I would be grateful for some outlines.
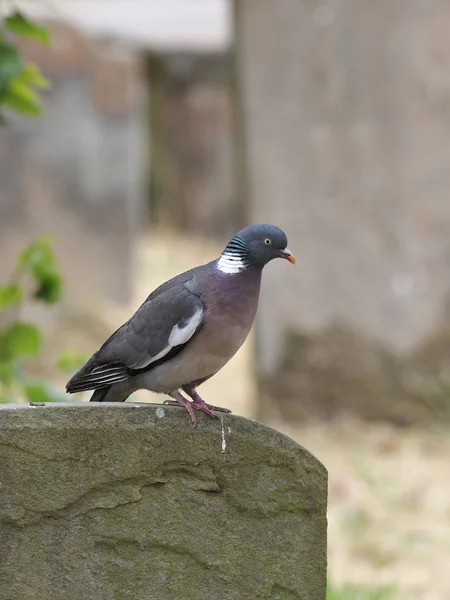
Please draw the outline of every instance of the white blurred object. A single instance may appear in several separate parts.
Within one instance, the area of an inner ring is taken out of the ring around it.
[[[399,298],[405,300],[411,298],[414,291],[415,285],[414,277],[411,275],[403,273],[395,273],[391,278],[390,282],[391,288],[394,294]]]
[[[231,3],[226,0],[61,0],[43,4],[31,1],[18,3],[29,13],[43,18],[47,17],[60,20],[94,36],[108,36],[149,50],[163,52],[224,52],[230,47],[232,35],[231,16]]]

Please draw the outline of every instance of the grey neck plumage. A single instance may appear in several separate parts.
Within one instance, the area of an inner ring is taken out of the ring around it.
[[[250,254],[247,244],[240,236],[236,235],[231,240],[225,248],[217,262],[217,269],[223,273],[232,275],[241,272],[246,269],[251,265]]]

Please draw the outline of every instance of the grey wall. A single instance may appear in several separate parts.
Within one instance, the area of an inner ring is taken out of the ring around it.
[[[329,402],[325,414],[342,405],[353,380],[362,382],[354,401],[368,394],[376,400],[389,395],[388,405],[397,398],[427,401],[450,380],[448,358],[450,351],[449,320],[450,206],[450,125],[448,72],[450,67],[450,8],[444,0],[432,2],[353,0],[310,1],[294,0],[237,0],[238,65],[245,124],[244,135],[252,221],[273,222],[286,227],[292,251],[299,257],[296,271],[278,266],[267,269],[265,290],[261,301],[258,354],[262,381],[283,371],[289,378],[290,395],[298,405],[312,397],[311,407]],[[297,343],[288,344],[286,332],[296,335]]]
[[[104,297],[126,302],[130,294],[133,270],[134,242],[141,229],[145,214],[146,154],[146,82],[138,55],[121,47],[89,41],[65,26],[55,24],[53,28],[53,43],[50,49],[31,44],[24,47],[27,57],[35,61],[52,82],[52,90],[45,95],[45,111],[41,118],[11,117],[9,125],[0,132],[0,279],[7,277],[16,254],[24,244],[39,235],[51,234],[67,279],[66,301],[76,307]]]
[[[233,100],[230,87],[231,77],[228,53],[215,53],[201,54],[168,54],[150,57],[149,72],[151,84],[151,134],[152,204],[156,221],[189,232],[227,240],[242,226],[242,209],[243,199],[237,196],[233,166],[234,122]]]

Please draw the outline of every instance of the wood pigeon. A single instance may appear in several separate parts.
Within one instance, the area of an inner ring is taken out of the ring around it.
[[[274,225],[258,224],[244,228],[233,237],[218,259],[178,275],[153,291],[132,317],[118,329],[71,379],[66,386],[66,392],[71,393],[94,390],[90,402],[124,402],[135,390],[144,389],[168,395],[187,410],[192,421],[196,422],[195,409],[214,417],[213,409],[229,413],[229,410],[207,404],[197,393],[196,388],[219,371],[234,355],[246,339],[252,326],[257,308],[263,267],[274,258],[283,258],[294,264],[295,258],[288,248],[286,234]],[[190,397],[192,402],[182,395],[181,389]]]

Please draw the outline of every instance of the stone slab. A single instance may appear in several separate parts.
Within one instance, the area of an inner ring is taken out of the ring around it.
[[[0,407],[0,600],[68,600],[173,599],[218,600],[256,598],[295,600],[324,600],[326,583],[326,528],[327,472],[321,463],[305,449],[282,434],[259,423],[227,413],[214,420],[202,414],[194,427],[184,410],[175,407],[133,403],[95,405],[82,403],[31,407],[27,405],[4,405]]]

